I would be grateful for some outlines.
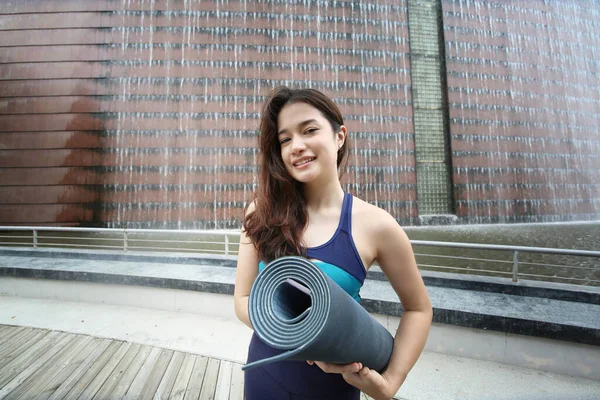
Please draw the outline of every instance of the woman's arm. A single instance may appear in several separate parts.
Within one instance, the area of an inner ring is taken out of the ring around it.
[[[234,293],[234,305],[236,314],[239,319],[249,327],[252,328],[249,316],[248,304],[250,292],[254,281],[258,273],[258,255],[255,246],[242,230],[240,237],[239,252],[236,273],[236,279]],[[253,208],[252,204],[247,211],[250,212]]]
[[[380,374],[357,362],[344,365],[316,362],[326,373],[341,373],[346,381],[377,400],[387,400],[392,398],[401,386],[423,350],[432,320],[432,307],[422,279],[418,270],[409,239],[393,217],[383,210],[374,207],[360,220],[366,222],[360,229],[366,229],[377,261],[400,299],[404,310],[399,327],[395,336],[393,350],[390,361],[385,371]]]
[[[406,234],[391,215],[381,210],[376,236],[377,240],[377,253],[376,260],[402,302],[403,314],[395,337],[392,357],[383,375],[390,384],[395,394],[418,359],[424,347],[429,331],[433,315],[431,303],[417,266],[411,244]]]

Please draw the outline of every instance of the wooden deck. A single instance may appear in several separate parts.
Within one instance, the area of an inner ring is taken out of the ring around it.
[[[0,330],[0,399],[186,399],[199,399],[232,400],[243,399],[243,375],[240,364],[202,356],[116,340],[96,338],[91,336],[38,329],[1,325]]]
[[[98,338],[86,335],[15,326],[0,325],[0,399],[33,399],[37,400],[82,399],[159,399],[243,400],[244,376],[240,364],[193,354],[110,339]],[[360,400],[373,400],[363,393]]]

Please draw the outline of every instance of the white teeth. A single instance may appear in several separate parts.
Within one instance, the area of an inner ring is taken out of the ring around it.
[[[314,160],[316,158],[309,158],[311,159],[307,159],[301,162],[294,164],[295,166],[299,166],[305,164]]]

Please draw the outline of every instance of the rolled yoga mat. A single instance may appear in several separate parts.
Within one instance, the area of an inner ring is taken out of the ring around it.
[[[394,339],[389,332],[368,313],[365,309],[313,263],[303,257],[287,256],[272,261],[257,277],[252,287],[249,299],[249,314],[252,325],[256,333],[262,341],[274,348],[288,351],[279,355],[246,364],[243,370],[281,360],[310,360],[341,364],[357,362],[380,372],[387,366],[392,352]]]

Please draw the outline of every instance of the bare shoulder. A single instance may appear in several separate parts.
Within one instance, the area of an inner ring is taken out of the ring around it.
[[[394,217],[386,211],[381,208],[367,202],[354,196],[353,209],[353,223],[358,224],[360,229],[367,231],[370,235],[384,233],[390,229],[401,229]]]
[[[359,198],[354,196],[352,214],[352,233],[354,241],[367,269],[376,260],[381,253],[381,247],[384,242],[388,242],[392,238],[398,238],[403,232],[396,220],[386,211]]]

